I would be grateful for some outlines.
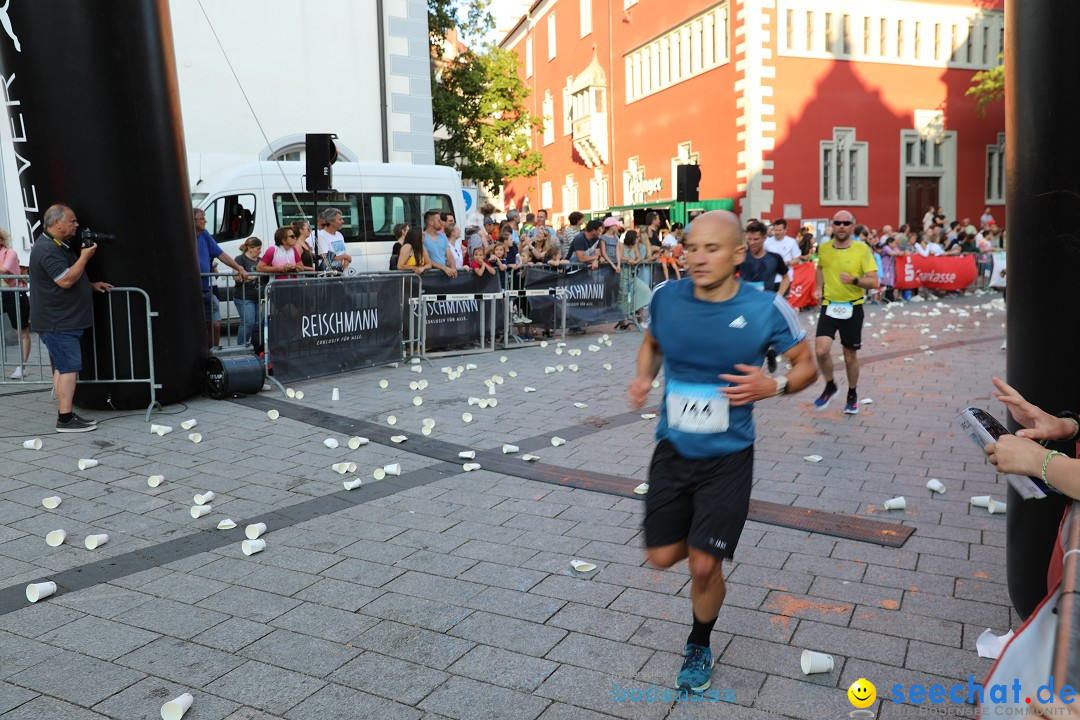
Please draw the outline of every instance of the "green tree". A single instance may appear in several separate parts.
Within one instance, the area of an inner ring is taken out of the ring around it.
[[[494,25],[485,0],[428,0],[429,16],[429,37],[432,61],[432,100],[437,164],[457,167],[464,178],[492,187],[510,178],[533,175],[544,166],[540,154],[530,148],[531,133],[542,121],[526,112],[525,101],[531,91],[518,74],[519,61],[516,54],[482,42],[482,37]],[[446,39],[454,28],[463,41],[481,47],[479,52],[468,49],[446,53]],[[464,5],[465,19],[459,19],[458,12]]]
[[[981,116],[985,115],[985,108],[989,103],[1004,99],[1005,85],[1005,77],[1003,61],[1003,55],[999,55],[999,63],[996,67],[978,72],[972,77],[971,84],[965,94],[976,98],[978,112]]]

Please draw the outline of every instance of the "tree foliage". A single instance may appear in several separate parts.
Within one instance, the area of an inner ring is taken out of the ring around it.
[[[992,102],[1003,100],[1005,89],[1005,77],[1003,61],[1003,56],[999,55],[999,63],[996,67],[977,72],[972,78],[971,85],[966,91],[966,95],[976,98],[978,114],[985,115],[986,106]]]
[[[482,36],[494,26],[486,0],[428,0],[429,16],[429,38],[432,54],[432,98],[437,163],[457,167],[464,178],[492,187],[510,178],[532,175],[543,167],[541,155],[529,148],[532,131],[542,121],[526,112],[525,101],[531,90],[521,81],[518,71],[519,61],[516,54],[482,42]],[[446,54],[445,39],[454,27],[464,42],[481,48],[478,52],[471,49]],[[458,18],[464,8],[464,18]]]

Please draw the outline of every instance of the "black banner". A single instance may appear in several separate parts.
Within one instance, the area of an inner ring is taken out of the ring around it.
[[[524,276],[524,289],[563,287],[567,290],[567,327],[578,327],[615,322],[624,319],[624,310],[619,305],[619,294],[620,276],[609,267],[604,267],[594,270],[582,268],[564,272],[543,268],[527,267]],[[529,315],[534,323],[546,328],[554,327],[561,322],[561,302],[553,296],[528,297]]]
[[[486,323],[486,333],[490,333],[492,319],[490,301],[475,299],[455,300],[429,300],[426,304],[427,317],[426,326],[426,351],[458,345],[478,345],[481,337],[481,305],[486,303],[484,319]],[[502,292],[498,276],[486,273],[482,276],[462,272],[455,278],[451,278],[440,272],[427,272],[422,277],[423,295],[461,295]],[[497,330],[502,328],[502,300],[494,302]]]
[[[402,329],[403,285],[400,277],[363,277],[323,278],[312,280],[274,280],[268,287],[269,320],[268,343],[274,377],[282,383],[339,373],[402,360]]]

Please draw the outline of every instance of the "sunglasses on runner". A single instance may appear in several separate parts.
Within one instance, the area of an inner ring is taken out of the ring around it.
[[[853,221],[834,220],[832,223],[835,226],[849,226],[853,224]]]

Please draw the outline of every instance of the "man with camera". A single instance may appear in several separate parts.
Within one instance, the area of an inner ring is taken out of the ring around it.
[[[83,419],[73,412],[73,398],[79,373],[82,368],[80,339],[86,329],[93,326],[92,292],[108,292],[113,286],[106,282],[91,282],[86,275],[86,266],[98,248],[89,232],[82,243],[73,248],[69,245],[79,226],[74,210],[58,203],[49,207],[43,217],[44,232],[35,241],[29,260],[31,324],[48,350],[53,368],[53,382],[58,411],[56,433],[88,432],[96,429],[96,421]]]

